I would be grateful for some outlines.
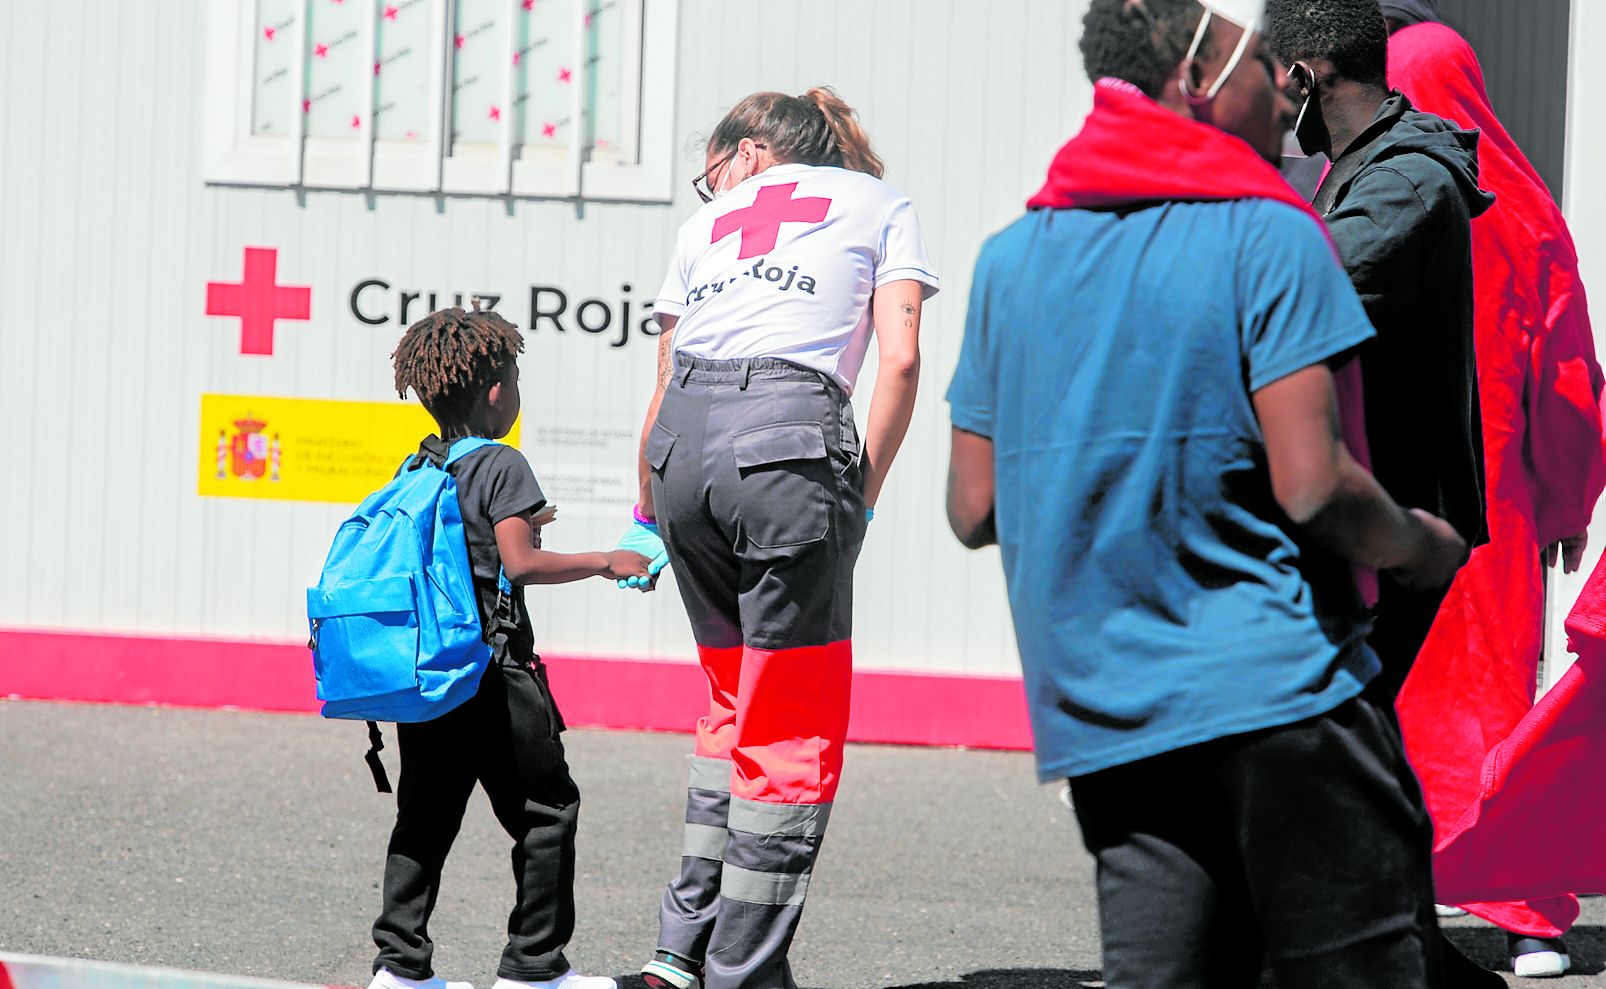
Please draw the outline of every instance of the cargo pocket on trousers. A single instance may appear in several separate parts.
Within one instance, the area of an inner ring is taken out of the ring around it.
[[[661,477],[672,448],[678,436],[656,420],[649,432],[645,449],[645,458],[652,471]]]
[[[540,669],[532,664],[512,663],[501,668],[507,696],[506,701],[512,727],[512,745],[534,763],[549,761],[551,752],[555,750],[562,727],[555,705]]]
[[[538,655],[526,668],[534,684],[537,694],[546,710],[548,726],[548,736],[555,740],[566,728],[561,713],[552,694],[544,665]]]
[[[823,539],[829,529],[830,497],[835,479],[821,423],[814,421],[774,423],[746,430],[733,437],[734,456],[739,475],[738,504],[742,531],[749,542],[764,549],[808,544]]]

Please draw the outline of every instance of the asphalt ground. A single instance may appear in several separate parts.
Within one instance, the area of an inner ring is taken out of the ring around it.
[[[373,948],[367,933],[378,906],[383,853],[394,811],[390,796],[375,794],[364,763],[364,727],[303,716],[0,701],[0,950],[343,985],[366,985]],[[845,775],[792,957],[801,985],[823,989],[1039,989],[1101,985],[1091,862],[1053,788],[1037,786],[1026,754],[856,746],[849,750]],[[583,971],[621,977],[628,989],[642,985],[633,974],[654,946],[657,897],[677,862],[689,741],[685,736],[574,731],[566,735],[571,767],[583,793],[577,889],[579,927],[569,957]],[[506,840],[482,795],[475,798],[451,858],[433,923],[437,972],[484,987],[492,982],[513,893]],[[1575,989],[1606,986],[1606,900],[1589,900],[1571,938],[1575,973],[1563,979],[1511,983]],[[1451,937],[1478,961],[1494,967],[1505,950],[1501,933],[1474,920],[1450,921]]]

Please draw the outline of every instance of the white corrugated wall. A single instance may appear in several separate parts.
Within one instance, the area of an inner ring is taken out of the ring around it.
[[[1074,130],[1092,98],[1074,49],[1084,3],[1055,0],[765,0],[683,0],[678,50],[677,199],[673,207],[207,187],[200,177],[206,2],[126,3],[0,3],[0,418],[8,433],[0,495],[0,625],[293,640],[304,634],[302,591],[314,578],[343,506],[198,497],[196,490],[199,396],[205,392],[359,400],[391,398],[388,355],[401,328],[364,326],[347,312],[347,294],[361,278],[382,277],[396,290],[504,292],[503,310],[522,323],[531,283],[617,302],[626,282],[638,304],[657,289],[676,225],[696,205],[686,181],[702,168],[696,141],[736,99],[751,91],[833,84],[856,106],[889,166],[888,178],[914,196],[945,289],[927,309],[922,404],[868,540],[859,571],[857,659],[863,667],[1008,674],[1018,668],[996,556],[960,551],[942,521],[948,426],[942,396],[957,354],[971,266],[983,237],[1018,213],[1059,143]],[[597,337],[532,332],[523,364],[525,447],[538,473],[567,468],[535,435],[542,423],[638,430],[654,374],[652,340],[613,350]],[[597,581],[529,592],[545,652],[691,659],[691,641],[673,588],[643,600]],[[238,281],[245,246],[277,247],[279,283],[312,286],[312,321],[278,323],[272,358],[239,355],[239,320],[204,316],[207,281]],[[627,520],[627,508],[566,503],[549,549],[610,547]],[[602,465],[627,483],[632,463]],[[861,419],[873,384],[867,376],[859,395]]]

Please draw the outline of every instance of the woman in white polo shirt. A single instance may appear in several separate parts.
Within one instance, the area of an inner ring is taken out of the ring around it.
[[[644,430],[637,525],[625,542],[651,550],[661,532],[712,689],[710,713],[698,721],[680,873],[663,896],[658,953],[642,972],[654,989],[792,987],[786,956],[840,775],[849,708],[853,569],[869,518],[912,415],[919,373],[918,333],[923,302],[938,289],[910,199],[880,180],[882,167],[849,106],[823,87],[799,96],[760,92],[744,99],[721,121],[706,147],[706,170],[693,183],[706,205],[683,225],[655,313],[661,325],[659,376]],[[849,399],[872,339],[880,361],[864,441],[860,441]]]

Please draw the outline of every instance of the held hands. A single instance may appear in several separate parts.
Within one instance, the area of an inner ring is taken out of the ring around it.
[[[669,563],[669,557],[656,523],[637,518],[616,545],[618,550],[626,550],[641,554],[649,559],[645,572],[622,575],[616,579],[619,589],[637,589],[644,592],[653,590],[658,576]]]
[[[607,567],[606,576],[617,581],[622,588],[628,581],[647,580],[650,569],[650,560],[638,552],[617,549],[604,554]]]
[[[1467,544],[1446,521],[1420,509],[1411,509],[1410,513],[1420,527],[1413,559],[1408,563],[1393,570],[1393,574],[1407,589],[1423,591],[1447,586],[1468,556]]]

